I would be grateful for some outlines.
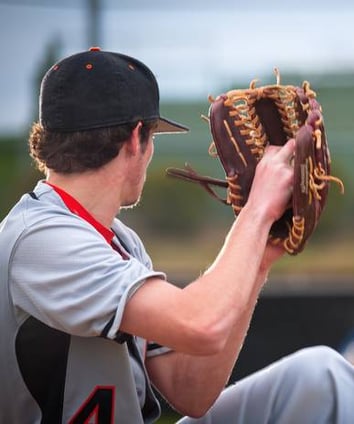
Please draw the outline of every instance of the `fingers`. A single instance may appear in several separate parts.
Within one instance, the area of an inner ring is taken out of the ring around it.
[[[265,150],[264,154],[260,162],[258,167],[265,168],[269,167],[273,168],[275,166],[279,166],[283,168],[285,166],[286,169],[293,170],[293,163],[295,152],[295,139],[289,139],[284,146],[272,145],[268,145]],[[265,172],[269,172],[268,170]]]
[[[280,156],[284,158],[284,160],[288,160],[289,161],[293,158],[295,151],[295,139],[289,139],[287,143],[283,146],[279,153]]]
[[[272,155],[276,154],[278,155],[280,159],[288,160],[292,158],[294,154],[295,150],[295,139],[290,139],[282,146],[273,145],[269,144],[265,149],[265,155]]]
[[[294,169],[291,162],[295,152],[295,140],[291,139],[283,146],[277,146],[271,145],[267,147],[263,157],[257,166],[256,172],[252,187],[252,196],[254,195],[256,199],[262,202],[264,209],[270,218],[274,221],[280,217],[289,205],[292,198]]]

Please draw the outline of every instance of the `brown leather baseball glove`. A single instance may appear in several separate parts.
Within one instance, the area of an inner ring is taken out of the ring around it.
[[[344,187],[341,180],[330,175],[330,155],[324,125],[321,106],[316,99],[316,94],[306,80],[301,87],[280,84],[279,71],[275,69],[277,84],[257,87],[255,79],[251,82],[249,88],[232,90],[220,95],[215,99],[208,97],[211,103],[208,119],[213,140],[208,152],[213,156],[218,157],[225,171],[225,180],[200,175],[187,165],[184,169],[170,168],[166,170],[168,175],[199,183],[212,195],[221,201],[232,206],[235,216],[239,213],[247,201],[257,165],[263,155],[265,147],[269,144],[282,146],[291,138],[295,138],[295,154],[293,159],[294,173],[293,193],[291,206],[278,221],[274,223],[270,232],[270,241],[274,244],[281,244],[289,254],[294,255],[302,251],[307,241],[315,229],[326,204],[330,180],[338,183],[343,193]],[[221,198],[214,188],[216,186],[227,188],[227,199]]]

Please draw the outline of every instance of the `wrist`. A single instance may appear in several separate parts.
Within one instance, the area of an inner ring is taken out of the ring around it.
[[[270,216],[262,205],[255,205],[251,202],[247,202],[239,214],[239,218],[246,219],[251,223],[252,227],[256,228],[258,232],[259,231],[266,233],[267,237],[270,231],[272,225],[275,220]]]

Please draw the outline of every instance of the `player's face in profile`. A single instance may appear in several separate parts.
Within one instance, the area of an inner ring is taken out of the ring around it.
[[[148,141],[144,147],[140,146],[140,154],[137,156],[133,167],[132,167],[129,179],[129,189],[124,202],[121,206],[126,208],[135,206],[139,203],[145,182],[146,178],[147,169],[150,163],[153,156],[154,148],[154,138],[152,133],[151,133]]]

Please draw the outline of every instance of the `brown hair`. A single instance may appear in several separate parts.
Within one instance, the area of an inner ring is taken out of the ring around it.
[[[44,173],[47,169],[51,169],[59,173],[76,173],[99,168],[107,163],[118,155],[123,143],[129,139],[132,131],[136,126],[138,122],[111,127],[72,132],[68,133],[50,131],[45,129],[39,122],[33,124],[29,137],[29,143],[30,155],[34,160],[38,169]],[[140,131],[140,141],[143,149],[145,148],[151,132],[156,125],[157,121],[144,121]]]

